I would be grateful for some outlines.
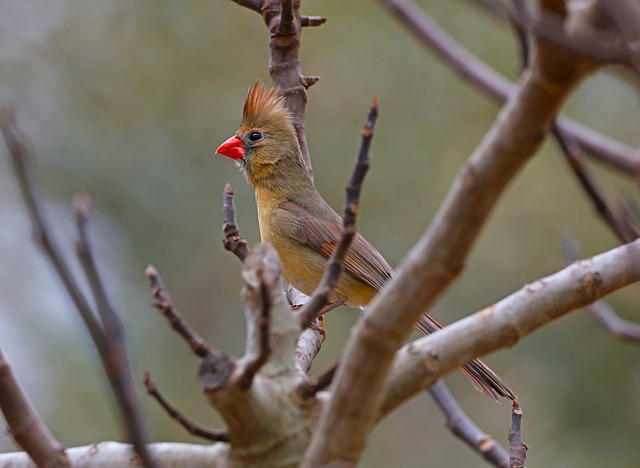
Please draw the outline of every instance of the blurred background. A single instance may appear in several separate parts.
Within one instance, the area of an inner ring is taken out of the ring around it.
[[[54,232],[74,263],[75,226],[68,200],[78,190],[87,190],[94,200],[93,236],[103,274],[114,304],[125,321],[138,383],[145,368],[151,370],[161,390],[186,413],[205,425],[219,427],[222,423],[200,394],[194,378],[198,363],[152,307],[144,269],[149,262],[157,266],[184,317],[213,345],[234,355],[243,354],[245,329],[239,294],[241,283],[238,260],[221,247],[221,194],[226,181],[234,185],[240,230],[252,245],[259,238],[253,193],[231,161],[213,154],[215,148],[236,130],[247,89],[258,78],[268,81],[268,34],[260,16],[229,1],[158,2],[154,1],[0,0],[0,101],[14,104],[19,124],[32,142]],[[326,25],[303,31],[302,72],[323,78],[310,90],[306,126],[317,188],[338,211],[357,150],[361,126],[373,94],[380,96],[381,112],[371,153],[372,167],[365,183],[358,228],[395,266],[423,233],[457,171],[490,126],[499,108],[423,49],[377,2],[304,0],[303,14],[327,16]],[[580,310],[526,338],[512,349],[488,356],[487,361],[517,392],[524,410],[524,439],[530,446],[527,465],[563,467],[640,466],[640,349],[612,338]],[[122,438],[107,383],[86,332],[50,265],[32,243],[30,225],[3,144],[0,150],[0,345],[39,412],[63,445],[72,446]],[[433,315],[446,324],[485,307],[534,280],[563,268],[560,237],[569,231],[579,240],[584,257],[615,247],[617,241],[596,215],[551,141],[512,184],[469,258],[464,274],[436,305]],[[483,463],[444,429],[441,416],[427,396],[420,395],[381,423],[371,436],[362,467],[478,466]],[[564,113],[630,144],[640,146],[638,90],[619,70],[605,70],[583,83],[564,107]],[[509,27],[469,2],[420,1],[421,5],[454,37],[511,80],[517,73],[517,50]],[[459,401],[482,428],[505,445],[511,407],[490,402],[457,373],[447,379]],[[315,364],[315,372],[335,361],[358,312],[345,308],[331,313],[327,321],[328,338]],[[145,396],[140,385],[140,395],[152,441],[195,441]],[[592,163],[591,167],[613,198],[637,196],[637,186],[616,173]],[[640,290],[634,286],[607,299],[622,316],[639,321]],[[0,434],[0,451],[15,450],[5,433]]]

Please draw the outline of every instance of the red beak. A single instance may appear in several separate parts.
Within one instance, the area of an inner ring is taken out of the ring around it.
[[[243,159],[245,151],[244,146],[242,142],[236,135],[228,139],[217,148],[215,152],[233,159]]]

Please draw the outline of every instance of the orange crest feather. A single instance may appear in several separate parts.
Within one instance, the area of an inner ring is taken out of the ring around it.
[[[260,126],[261,122],[265,121],[275,114],[283,113],[288,116],[288,113],[284,106],[284,98],[276,93],[276,88],[266,89],[259,79],[249,91],[247,98],[244,105],[243,114],[243,124],[249,127]]]

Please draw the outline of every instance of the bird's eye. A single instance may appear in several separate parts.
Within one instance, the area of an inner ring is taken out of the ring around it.
[[[262,139],[263,139],[263,134],[260,132],[256,131],[249,133],[249,140],[253,142],[256,142]]]

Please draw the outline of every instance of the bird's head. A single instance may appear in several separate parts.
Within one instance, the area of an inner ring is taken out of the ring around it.
[[[284,98],[278,94],[274,88],[267,90],[259,80],[250,90],[244,105],[242,121],[236,134],[217,147],[216,153],[226,156],[235,160],[242,169],[249,182],[254,186],[263,184],[268,185],[295,175],[302,169],[299,146],[291,116],[284,105]]]

